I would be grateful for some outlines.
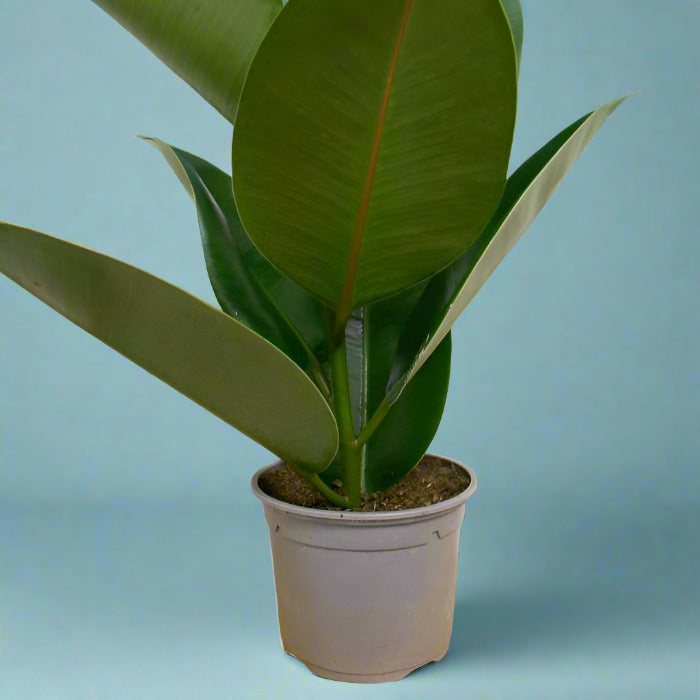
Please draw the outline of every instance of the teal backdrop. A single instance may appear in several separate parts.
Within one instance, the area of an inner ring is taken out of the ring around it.
[[[444,419],[431,448],[475,468],[480,488],[468,505],[462,540],[453,644],[448,657],[396,684],[362,688],[318,680],[280,650],[266,528],[259,505],[248,490],[251,473],[272,459],[268,453],[63,319],[3,277],[0,283],[0,696],[4,698],[611,698],[697,698],[700,648],[698,357],[698,242],[700,6],[693,0],[593,0],[577,3],[525,1],[525,33],[513,167],[574,119],[609,99],[641,89],[612,116],[528,232],[467,310],[454,329],[452,380]],[[159,154],[134,135],[153,135],[229,169],[230,127],[219,115],[92,2],[1,1],[0,218],[60,236],[134,263],[212,302],[193,206]]]

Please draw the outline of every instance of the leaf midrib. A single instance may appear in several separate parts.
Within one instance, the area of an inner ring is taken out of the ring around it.
[[[364,233],[378,157],[393,79],[398,57],[412,5],[412,0],[406,0],[405,6],[388,74],[381,107],[379,113],[362,196],[358,210],[346,271],[342,294],[336,312],[336,324],[335,331],[336,337],[343,332],[352,311],[352,301]]]

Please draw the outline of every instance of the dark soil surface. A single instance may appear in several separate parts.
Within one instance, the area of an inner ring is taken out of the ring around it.
[[[385,491],[371,494],[363,494],[362,511],[388,511],[409,509],[434,504],[452,497],[464,491],[470,485],[470,477],[466,472],[449,461],[435,456],[427,456],[402,480]],[[268,495],[291,504],[320,509],[333,510],[341,510],[332,504],[314,487],[285,465],[283,468],[263,474],[259,480],[259,487]],[[342,493],[341,488],[336,488],[337,492]]]

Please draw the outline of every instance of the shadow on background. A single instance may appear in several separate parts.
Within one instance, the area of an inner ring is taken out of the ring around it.
[[[586,517],[554,509],[538,524],[509,531],[487,579],[480,582],[477,590],[467,582],[458,587],[453,635],[448,659],[469,659],[575,650],[583,646],[630,645],[666,638],[678,641],[695,638],[700,621],[700,564],[696,506],[691,501],[653,510],[632,505],[602,509]]]
[[[470,600],[459,600],[456,605],[453,635],[448,658],[467,657],[471,659],[484,657],[558,650],[573,646],[583,638],[596,634],[604,635],[634,619],[636,614],[644,611],[638,606],[632,606],[618,599],[614,600],[600,592],[593,594],[584,592],[570,593],[548,590],[532,591],[504,590],[491,595],[476,597]]]

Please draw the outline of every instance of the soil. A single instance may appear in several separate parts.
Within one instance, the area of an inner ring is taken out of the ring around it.
[[[434,504],[452,497],[464,491],[470,484],[470,475],[450,461],[436,456],[426,455],[416,467],[402,480],[385,491],[363,495],[362,511],[393,511],[420,507]],[[265,473],[259,479],[259,485],[263,492],[279,500],[296,505],[325,510],[342,510],[330,502],[314,487],[284,464],[282,468]],[[334,489],[342,494],[342,490],[339,485],[334,485]]]

